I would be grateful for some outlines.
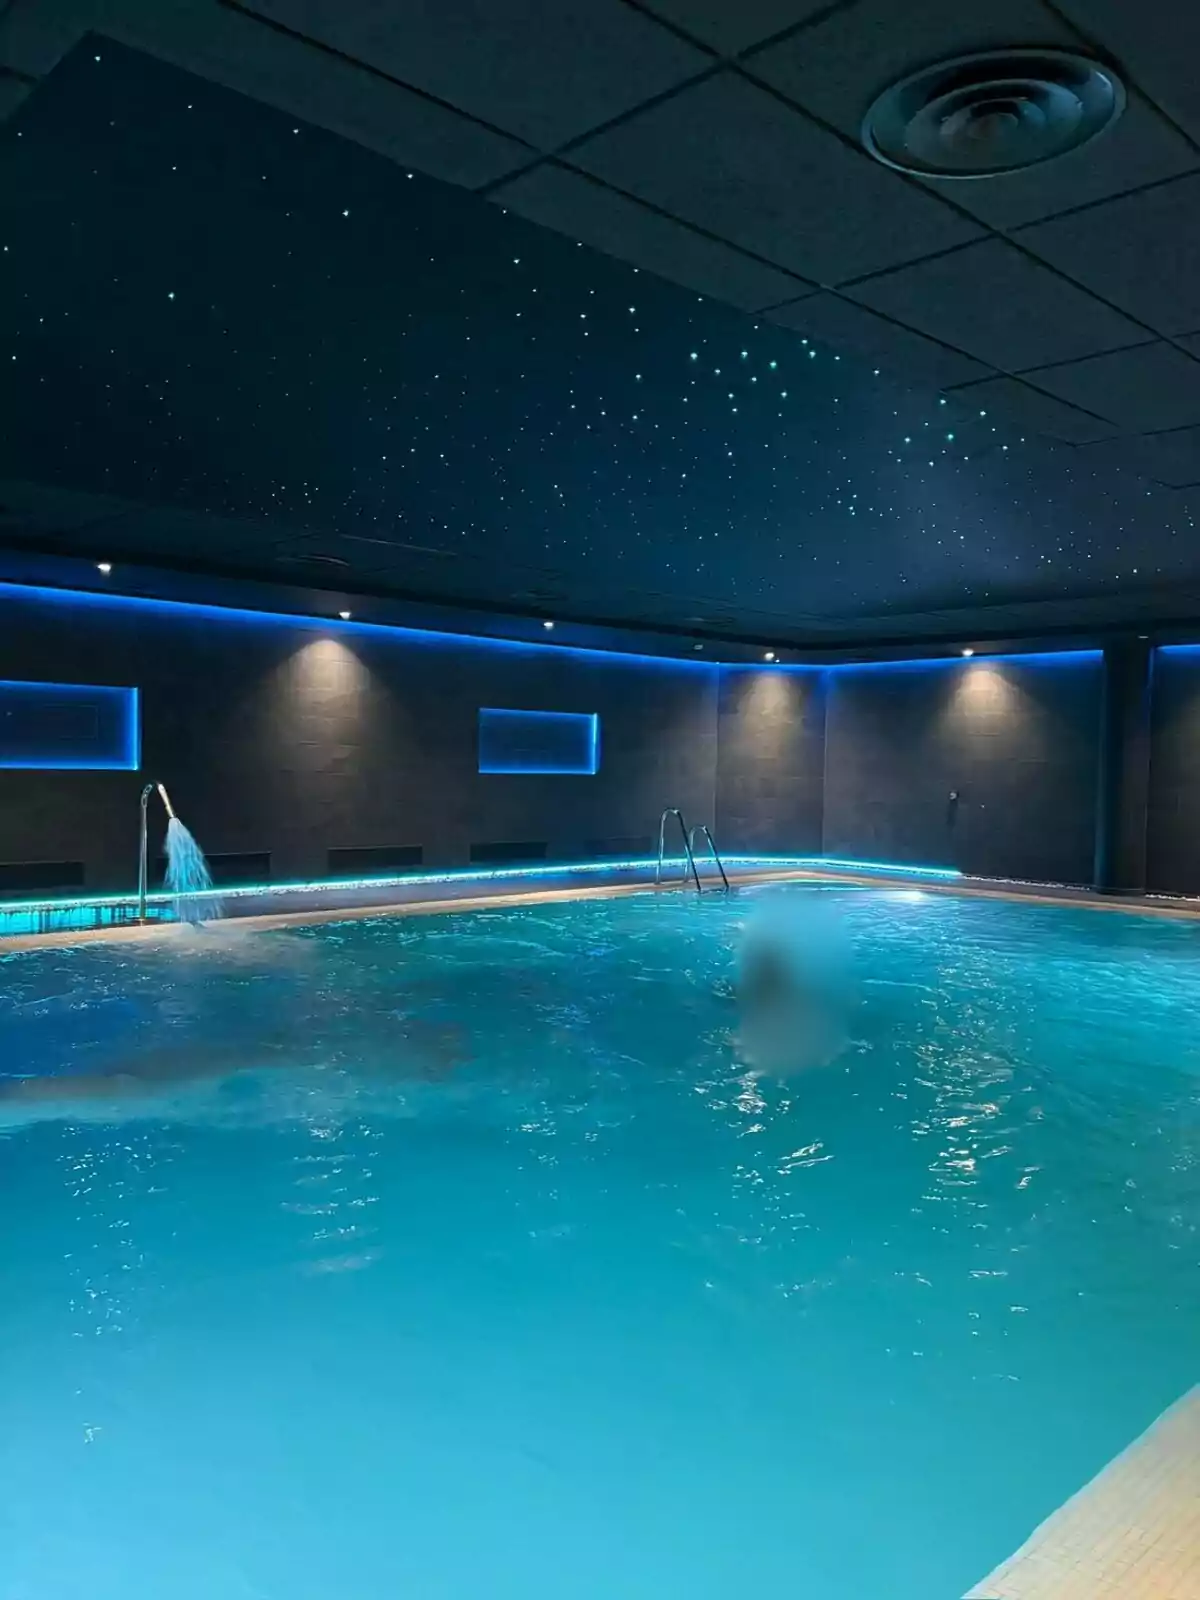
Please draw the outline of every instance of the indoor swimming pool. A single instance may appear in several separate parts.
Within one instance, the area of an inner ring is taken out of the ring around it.
[[[0,1600],[750,1600],[957,1600],[1197,1380],[1200,1268],[1200,927],[1192,922],[878,887],[786,887],[704,896],[669,893],[271,930],[171,928],[144,942],[14,953],[1,957],[0,1167],[7,1219],[0,1241]],[[845,941],[845,1040],[833,1057],[780,1076],[747,1066],[735,979],[743,923],[765,904],[814,904]]]

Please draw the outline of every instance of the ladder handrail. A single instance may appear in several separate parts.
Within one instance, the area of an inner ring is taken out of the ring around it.
[[[695,849],[695,839],[697,834],[703,834],[726,891],[730,891],[730,884],[710,830],[708,826],[701,824],[692,829],[689,838],[689,842],[694,861]]]
[[[662,814],[660,821],[660,838],[655,880],[656,887],[660,884],[665,852],[665,836],[668,817],[674,816],[678,821],[687,862],[691,872],[698,893],[702,893],[702,887],[683,814],[679,808],[667,808]]]

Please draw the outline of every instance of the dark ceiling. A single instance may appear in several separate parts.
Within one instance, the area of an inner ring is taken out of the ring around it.
[[[1118,470],[1147,440],[1122,437],[1097,409],[1110,381],[1133,423],[1163,419],[1200,372],[1178,327],[1156,338],[1141,312],[1067,288],[1029,290],[1032,257],[906,181],[875,195],[815,156],[787,221],[795,258],[734,247],[656,212],[659,246],[639,246],[626,199],[536,155],[611,117],[621,120],[571,158],[668,210],[672,183],[744,226],[746,193],[723,167],[684,173],[679,152],[733,117],[746,75],[690,60],[697,44],[664,29],[655,50],[616,59],[596,38],[580,81],[546,75],[546,95],[467,54],[456,90],[434,12],[414,5],[433,43],[404,56],[446,130],[424,166],[468,161],[439,101],[492,96],[491,129],[477,128],[475,183],[560,232],[363,148],[381,135],[350,141],[95,34],[74,45],[0,131],[0,349],[5,374],[0,537],[14,547],[64,551],[715,634],[804,643],[1053,629],[1200,615],[1195,491]],[[1189,220],[1179,174],[1200,162],[1184,130],[1137,97],[1110,144],[1116,176],[1040,177],[1003,201],[1024,223],[1077,199],[1101,234],[1093,202],[1139,182],[1142,208]],[[893,49],[863,1],[835,8],[843,76]],[[1047,355],[1087,426],[1053,409],[1046,378],[994,376],[986,365],[1048,368]],[[958,13],[939,3],[907,7],[914,56],[929,57],[929,29]],[[739,37],[807,8],[762,0],[737,9]],[[1011,418],[1037,392],[1030,425],[1091,435],[1072,446],[1020,431]],[[878,363],[846,353],[865,327],[887,329]],[[915,330],[935,317],[958,320],[957,352]],[[289,89],[324,123],[335,122],[315,80]],[[813,74],[791,51],[810,97],[830,93],[838,71]],[[656,269],[646,272],[562,237],[569,230]],[[287,24],[332,12],[315,1],[273,8]],[[862,281],[815,292],[853,258]],[[345,5],[336,16],[362,28],[379,7]],[[1177,266],[1178,305],[1154,313],[1179,323],[1189,287]],[[16,8],[0,19],[0,60],[13,45]],[[693,29],[703,5],[658,5]],[[710,5],[714,46],[732,14]],[[954,389],[899,387],[904,372]],[[672,89],[654,113],[628,107]],[[976,184],[971,203],[981,217],[993,203]],[[853,320],[868,302],[890,320]]]

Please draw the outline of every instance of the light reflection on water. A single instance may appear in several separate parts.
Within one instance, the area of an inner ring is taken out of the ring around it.
[[[0,1363],[0,1475],[14,1487],[0,1542],[0,1595],[47,1600],[248,1595],[310,1600],[339,1596],[718,1597],[773,1591],[953,1600],[1195,1378],[1200,1192],[1200,1050],[1192,1024],[1200,938],[1190,927],[1129,917],[879,893],[839,898],[855,978],[846,1049],[828,1065],[781,1078],[749,1068],[739,1054],[736,952],[750,897],[700,903],[678,896],[335,925],[293,934],[180,934],[168,948],[97,948],[0,960],[8,1079],[0,1096],[0,1181],[13,1223],[0,1238],[5,1360]]]

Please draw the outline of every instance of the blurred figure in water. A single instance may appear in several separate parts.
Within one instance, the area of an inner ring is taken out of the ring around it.
[[[768,897],[757,905],[743,927],[737,963],[736,992],[740,1015],[736,1046],[741,1059],[760,1076],[786,1077],[833,1062],[848,1044],[849,980],[849,947],[839,918],[824,897],[814,894]]]

